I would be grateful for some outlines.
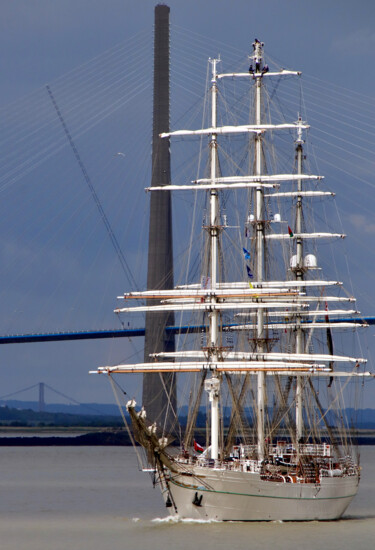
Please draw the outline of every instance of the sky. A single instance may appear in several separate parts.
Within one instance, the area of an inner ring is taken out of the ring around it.
[[[47,125],[55,114],[45,88],[48,83],[57,96],[88,172],[101,181],[97,191],[135,273],[145,273],[145,255],[140,259],[139,249],[145,250],[147,199],[143,192],[148,174],[138,168],[150,159],[151,137],[152,35],[155,2],[122,0],[1,0],[0,5],[0,111],[7,122],[7,133],[17,135],[19,149],[12,148],[11,136],[3,138],[0,180],[9,183],[0,191],[0,260],[1,264],[0,327],[2,333],[47,332],[119,327],[113,315],[116,296],[125,290],[124,278],[87,188],[76,183],[83,177],[57,121],[50,133],[41,129],[36,140],[34,124]],[[252,2],[248,0],[171,0],[172,62],[176,64],[176,74],[183,75],[183,65],[193,64],[193,55],[225,55],[225,46],[247,53],[255,36],[260,38],[276,59],[321,81],[331,83],[358,104],[358,98],[374,99],[375,79],[375,4],[370,0],[349,1],[340,0],[305,2],[290,0]],[[81,402],[112,402],[112,394],[106,381],[87,373],[96,366],[115,363],[141,349],[141,342],[115,341],[89,341],[62,343],[12,345],[0,347],[0,397],[42,381]],[[344,227],[355,232],[353,243],[365,241],[367,249],[355,246],[348,253],[354,264],[353,278],[361,277],[359,287],[363,291],[361,309],[367,315],[375,314],[372,274],[374,261],[371,250],[375,226],[371,216],[375,190],[370,184],[343,205]],[[117,96],[103,84],[106,73],[114,76],[120,53],[123,68],[117,70],[122,79],[131,79],[131,57],[136,65],[139,54],[139,90],[135,81],[129,89],[129,102],[123,101],[123,109],[116,111]],[[375,161],[369,145],[364,163],[369,170]],[[81,95],[88,99],[73,113],[73,101]],[[139,139],[139,158],[131,153],[130,142]],[[131,175],[139,184],[139,191],[126,187]],[[45,161],[38,157],[37,147],[47,152]],[[172,101],[183,103],[188,98],[182,93]],[[95,98],[90,88],[103,90]],[[369,392],[364,405],[372,406]],[[90,74],[90,81],[82,82],[85,73]],[[130,91],[136,96],[131,108]],[[32,395],[24,393],[19,398],[30,399]],[[174,87],[178,96],[182,83]],[[325,100],[317,92],[316,102]],[[6,170],[15,175],[6,179]],[[12,165],[5,163],[13,155]]]

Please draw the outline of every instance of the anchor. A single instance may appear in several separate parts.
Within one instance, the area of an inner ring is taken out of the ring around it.
[[[203,495],[200,495],[200,497],[198,497],[198,493],[196,491],[194,498],[192,502],[193,505],[200,507],[202,504]]]

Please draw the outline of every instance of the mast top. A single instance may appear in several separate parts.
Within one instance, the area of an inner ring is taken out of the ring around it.
[[[253,51],[253,55],[249,57],[253,61],[249,68],[249,73],[254,75],[261,76],[270,70],[269,69],[268,65],[264,65],[263,60],[263,51],[264,43],[255,38],[254,42],[252,43]]]
[[[209,58],[209,62],[212,66],[212,77],[211,82],[216,82],[217,78],[217,64],[221,62],[221,60],[220,53],[217,58]]]
[[[304,129],[307,127],[305,122],[302,121],[302,117],[299,115],[296,123],[297,127],[297,138],[294,142],[298,145],[303,145],[304,141],[302,137],[303,133],[303,129]]]

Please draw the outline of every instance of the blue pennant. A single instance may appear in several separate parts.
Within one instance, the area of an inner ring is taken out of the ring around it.
[[[244,247],[243,250],[245,260],[250,260],[250,254]]]

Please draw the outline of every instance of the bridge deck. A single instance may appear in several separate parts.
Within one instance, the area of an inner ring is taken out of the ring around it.
[[[39,334],[30,334],[4,335],[0,336],[0,344],[28,343],[37,342],[68,341],[80,340],[97,339],[133,337],[145,336],[145,328],[128,328],[126,329],[92,330],[73,332],[43,333]],[[199,325],[187,326],[166,326],[166,332],[176,334],[197,333],[205,330],[209,327],[205,325]],[[364,317],[359,320],[370,325],[375,325],[375,317]],[[349,319],[332,319],[331,322],[353,322],[356,320],[351,318]],[[227,324],[225,328],[235,327],[235,324]]]

